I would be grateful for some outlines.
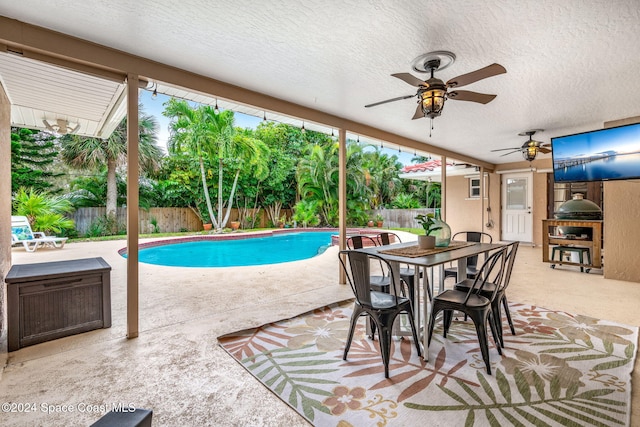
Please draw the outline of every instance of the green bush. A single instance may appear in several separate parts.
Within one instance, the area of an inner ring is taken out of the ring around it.
[[[53,195],[31,189],[19,188],[13,196],[13,215],[26,216],[30,223],[33,231],[40,231],[49,234],[57,234],[62,233],[66,230],[74,230],[74,221],[64,216],[65,213],[71,212],[73,208],[69,200],[65,197]]]
[[[416,199],[410,194],[404,193],[399,193],[392,202],[392,207],[398,209],[415,209],[420,207],[420,202]]]
[[[296,204],[294,208],[294,213],[291,219],[296,221],[298,225],[305,227],[310,226],[317,226],[320,222],[318,205],[317,201],[311,200],[302,200]]]
[[[102,216],[95,219],[89,226],[85,235],[87,237],[98,237],[114,235],[121,235],[126,234],[126,225],[118,222],[116,218],[104,216]]]

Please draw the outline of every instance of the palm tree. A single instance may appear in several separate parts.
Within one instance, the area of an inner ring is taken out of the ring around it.
[[[398,175],[402,167],[396,155],[389,155],[382,152],[379,148],[374,146],[372,151],[368,151],[364,153],[363,168],[367,183],[372,192],[370,204],[373,210],[390,203],[401,186],[401,181]]]
[[[297,170],[297,177],[299,192],[302,199],[308,202],[314,202],[319,211],[322,223],[337,226],[338,216],[338,182],[339,178],[338,155],[338,144],[332,141],[324,144],[315,144],[310,146],[308,154],[300,160]],[[350,142],[347,146],[347,199],[348,220],[355,224],[361,223],[366,217],[371,190],[367,187],[365,174],[362,173],[362,145]]]
[[[61,138],[61,154],[63,161],[72,167],[79,169],[99,169],[106,164],[107,174],[106,215],[110,218],[115,218],[117,205],[117,188],[116,171],[119,166],[126,165],[127,143],[127,122],[125,117],[108,139],[91,138],[74,135],[66,135]],[[163,155],[162,151],[157,145],[157,136],[158,124],[155,117],[145,114],[140,105],[139,132],[139,166],[142,172],[150,172],[156,170]]]
[[[198,157],[203,190],[209,217],[217,231],[221,231],[225,226],[229,218],[239,175],[243,167],[254,167],[254,176],[260,179],[268,175],[267,162],[269,150],[265,144],[251,136],[250,132],[234,129],[234,113],[228,110],[220,112],[208,105],[203,105],[193,108],[184,100],[171,99],[167,104],[164,114],[174,120],[171,125],[172,132],[169,143],[169,148],[172,153],[189,152],[194,154]],[[204,165],[205,158],[212,161],[217,159],[218,165],[218,179],[217,214],[214,213],[209,194],[206,171]],[[225,215],[223,199],[223,179],[225,162],[234,170],[235,174],[227,205],[227,210]]]
[[[230,138],[217,140],[219,165],[218,218],[222,217],[222,187],[223,161],[227,160],[230,165],[235,171],[234,179],[227,203],[228,207],[223,220],[219,225],[219,232],[223,229],[228,222],[240,173],[244,167],[253,170],[253,176],[260,181],[264,179],[268,176],[269,170],[267,165],[269,157],[269,148],[261,141],[253,137],[250,130],[235,129],[232,125],[233,132]],[[229,112],[233,118],[233,111]]]

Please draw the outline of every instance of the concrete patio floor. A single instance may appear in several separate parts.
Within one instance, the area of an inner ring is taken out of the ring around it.
[[[179,268],[140,264],[140,337],[126,340],[126,261],[116,251],[125,246],[125,241],[68,243],[63,250],[47,249],[28,254],[22,249],[12,249],[13,264],[20,264],[101,256],[111,265],[112,309],[112,327],[28,347],[9,354],[8,363],[0,376],[0,402],[36,403],[36,411],[27,413],[0,413],[0,426],[86,426],[100,418],[105,406],[121,405],[153,409],[153,426],[307,426],[307,422],[259,383],[217,345],[216,336],[290,317],[327,304],[353,297],[349,287],[338,285],[337,247],[332,247],[323,254],[308,260],[265,266],[222,268]],[[633,325],[639,325],[640,284],[604,279],[600,274],[581,274],[576,267],[559,267],[554,270],[541,261],[541,249],[521,245],[508,294],[510,300]],[[633,376],[632,426],[640,424],[640,402],[638,364],[637,358]],[[51,405],[52,413],[43,412],[43,403]]]

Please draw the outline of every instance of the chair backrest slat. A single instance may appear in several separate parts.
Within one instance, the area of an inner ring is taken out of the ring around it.
[[[366,254],[353,251],[348,254],[349,263],[351,270],[351,278],[353,282],[352,288],[357,299],[364,304],[370,305],[371,301],[370,292],[371,292],[369,276],[370,278],[370,267],[369,258]]]
[[[512,271],[515,260],[516,254],[519,246],[519,242],[515,241],[517,242],[513,242],[507,246],[508,251],[506,257],[506,269],[504,275],[500,284],[499,289],[497,286],[496,292],[504,292],[508,286],[510,281]]]
[[[346,243],[348,248],[353,250],[354,249],[361,249],[367,246],[377,246],[377,242],[372,238],[368,236],[362,235],[354,235],[347,238]]]
[[[400,243],[402,243],[402,241],[398,235],[394,233],[390,232],[382,232],[384,233],[379,233],[377,236],[378,244],[382,246],[385,245],[389,245],[391,242],[391,236],[393,236],[396,241]]]
[[[479,293],[484,287],[487,282],[494,283],[496,284],[496,288],[493,293],[491,300],[494,298],[498,288],[501,284],[505,271],[505,258],[508,245],[497,250],[487,257],[474,280],[473,284],[467,293],[464,303],[466,304],[469,298],[472,293]]]
[[[456,238],[460,236],[464,236],[466,242],[477,242],[492,243],[492,236],[489,234],[484,232],[468,231],[464,231],[462,232],[458,232],[453,235],[452,240],[457,240]],[[475,255],[467,258],[467,266],[475,268],[477,265],[478,257],[479,256]]]
[[[344,250],[339,252],[339,259],[348,281],[353,291],[356,298],[361,305],[366,306],[371,306],[370,264],[370,260],[375,260],[386,266],[390,276],[390,285],[393,289],[393,295],[399,295],[394,278],[393,272],[388,262],[384,259],[376,255],[364,253],[357,250]],[[348,260],[349,269],[343,259],[343,255]]]

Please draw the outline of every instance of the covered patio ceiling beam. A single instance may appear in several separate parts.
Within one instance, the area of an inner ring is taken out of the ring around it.
[[[32,52],[66,61],[70,64],[77,63],[86,66],[94,67],[103,72],[107,71],[125,76],[130,73],[149,79],[161,81],[264,110],[272,111],[329,126],[395,144],[415,150],[425,151],[435,155],[444,156],[483,167],[490,172],[494,169],[495,165],[466,155],[438,147],[327,113],[197,74],[67,35],[0,16],[0,43],[6,44],[9,48]]]

